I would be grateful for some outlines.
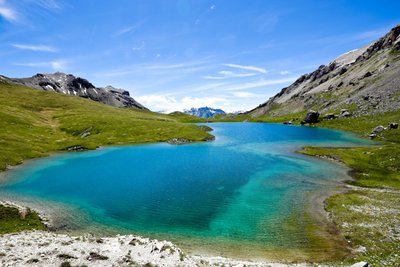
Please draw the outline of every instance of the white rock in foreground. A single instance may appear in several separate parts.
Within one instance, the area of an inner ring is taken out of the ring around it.
[[[180,249],[170,242],[166,241],[159,241],[132,235],[127,235],[103,238],[99,239],[91,235],[75,237],[47,232],[37,231],[0,235],[0,266],[59,266],[63,263],[68,262],[73,266],[186,266],[266,266],[283,267],[287,264],[261,262],[241,261],[219,257],[187,256]],[[306,266],[306,264],[296,264],[290,266]]]

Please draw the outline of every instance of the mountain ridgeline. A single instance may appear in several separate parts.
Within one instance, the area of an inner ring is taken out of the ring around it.
[[[289,86],[283,89],[276,95],[246,114],[255,118],[262,117],[277,117],[304,113],[311,109],[316,110],[323,114],[336,113],[343,109],[349,110],[354,116],[369,115],[398,110],[400,109],[400,24],[377,41],[365,47],[345,53],[327,65],[323,65],[313,72],[302,76]]]
[[[184,113],[187,114],[198,117],[203,118],[210,118],[216,116],[214,115],[222,114],[226,114],[223,110],[219,109],[216,109],[208,107],[202,107],[200,108],[192,108],[189,110],[184,110]]]
[[[136,101],[130,96],[128,91],[122,89],[118,89],[111,86],[101,87],[96,87],[87,80],[73,75],[59,72],[52,74],[37,74],[29,78],[8,78],[4,76],[0,76],[2,80],[7,82],[25,86],[36,89],[54,92],[86,98],[115,107],[126,107],[138,109],[146,109],[145,107]]]

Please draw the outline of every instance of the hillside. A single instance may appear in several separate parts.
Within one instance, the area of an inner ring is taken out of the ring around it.
[[[44,156],[55,151],[93,149],[99,146],[167,141],[175,138],[188,139],[192,141],[208,140],[213,137],[196,125],[182,123],[172,116],[155,113],[144,110],[115,108],[83,98],[28,88],[27,87],[0,81],[0,152],[0,171],[5,170],[8,166],[19,164],[25,159]]]
[[[147,109],[131,97],[128,91],[122,89],[118,89],[111,86],[101,87],[96,87],[87,80],[73,75],[59,72],[51,74],[37,74],[28,78],[10,78],[0,75],[0,80],[15,84],[22,85],[32,88],[46,91],[50,91],[64,94],[86,98],[115,107],[127,107],[139,109]]]
[[[292,84],[270,99],[247,113],[253,118],[266,117],[277,117],[292,114],[300,115],[310,109],[316,110],[322,113],[336,113],[342,109],[348,109],[354,116],[373,114],[394,111],[400,109],[400,25],[393,29],[382,38],[368,46],[343,54],[327,65],[323,65],[313,72],[303,75]]]

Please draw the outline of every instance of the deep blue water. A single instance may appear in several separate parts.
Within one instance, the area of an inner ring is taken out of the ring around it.
[[[212,123],[213,133],[218,138],[213,142],[184,145],[154,144],[114,147],[80,153],[67,153],[37,160],[8,174],[8,183],[0,185],[0,193],[51,201],[79,209],[89,217],[91,223],[123,231],[153,236],[166,235],[172,239],[182,237],[209,240],[241,241],[252,242],[268,246],[285,246],[302,247],[307,240],[301,228],[303,219],[300,215],[305,208],[307,194],[336,186],[338,180],[342,179],[346,170],[328,162],[295,154],[295,150],[305,145],[342,146],[363,145],[367,142],[344,132],[316,128],[257,123]],[[297,228],[288,230],[285,226],[289,220],[296,220]]]

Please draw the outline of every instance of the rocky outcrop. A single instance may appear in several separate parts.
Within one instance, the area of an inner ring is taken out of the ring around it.
[[[394,129],[398,129],[398,123],[395,123],[393,122],[388,124],[388,129],[391,129],[389,130]]]
[[[284,88],[272,98],[247,113],[253,117],[274,117],[303,112],[312,109],[319,110],[321,114],[333,113],[338,110],[347,109],[348,111],[339,116],[343,117],[365,115],[397,110],[400,109],[400,24],[377,41],[365,47],[345,53],[326,65],[322,65],[316,70],[308,74],[304,74],[288,87]]]
[[[188,139],[182,138],[173,138],[166,141],[168,142],[166,143],[178,145],[183,144],[185,144],[193,142],[193,141]]]
[[[68,95],[83,97],[115,107],[126,107],[140,109],[147,109],[131,97],[128,91],[122,89],[118,89],[111,86],[103,87],[97,87],[95,86],[87,80],[73,75],[59,72],[52,74],[37,74],[29,78],[9,78],[2,76],[2,79],[9,82],[22,85],[40,90],[51,91]]]
[[[319,120],[319,116],[320,116],[319,112],[311,110],[307,113],[307,114],[305,118],[304,119],[304,123],[317,123]]]

